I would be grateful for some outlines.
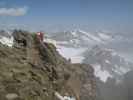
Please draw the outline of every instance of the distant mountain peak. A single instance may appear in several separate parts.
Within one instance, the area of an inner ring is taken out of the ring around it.
[[[105,44],[107,42],[107,38],[106,40],[101,39],[96,33],[92,33],[84,31],[80,29],[74,29],[76,30],[62,32],[58,32],[56,33],[50,34],[50,38],[57,41],[60,41],[60,43],[65,41],[65,42],[69,43],[66,45],[70,46],[77,47],[85,47],[91,45],[101,44]]]

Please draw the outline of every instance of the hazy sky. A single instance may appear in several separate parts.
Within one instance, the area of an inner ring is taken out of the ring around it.
[[[0,0],[0,27],[23,27],[32,29],[36,30],[45,29],[53,30],[57,28],[64,29],[72,28],[76,28],[87,29],[91,31],[100,30],[106,30],[118,32],[133,32],[133,27],[132,29],[133,23],[133,0]]]

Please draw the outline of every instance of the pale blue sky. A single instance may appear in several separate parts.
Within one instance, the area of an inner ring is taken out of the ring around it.
[[[133,0],[0,0],[0,26],[3,27],[24,27],[28,29],[35,30],[53,30],[57,29],[62,30],[62,29],[79,28],[88,30],[92,31],[101,30],[107,30],[115,32],[133,32],[133,27],[132,29],[133,23]],[[15,11],[10,11],[11,8],[15,9],[13,10]],[[3,8],[5,8],[4,10],[3,12]]]

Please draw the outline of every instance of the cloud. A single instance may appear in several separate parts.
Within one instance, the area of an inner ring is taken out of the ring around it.
[[[0,8],[0,16],[22,16],[26,14],[28,10],[28,8],[26,7],[23,7],[19,8]]]

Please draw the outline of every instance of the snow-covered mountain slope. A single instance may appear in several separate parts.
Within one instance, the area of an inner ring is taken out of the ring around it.
[[[70,48],[63,46],[61,46],[57,45],[57,49],[60,54],[67,59],[71,59],[71,62],[74,63],[82,63],[91,64],[93,67],[95,72],[94,73],[96,77],[100,78],[101,81],[106,82],[109,77],[112,78],[114,78],[119,81],[123,75],[132,69],[133,69],[133,64],[130,62],[126,60],[115,52],[114,50],[101,47],[97,46],[93,47],[90,51],[90,48],[89,50],[85,48]]]
[[[72,31],[68,31],[55,33],[49,34],[49,38],[50,38],[57,41],[58,44],[61,45],[71,47],[80,47],[93,46],[97,44],[106,44],[111,41],[113,40],[113,36],[110,35],[103,32],[104,33],[100,32],[93,33],[82,31],[84,30],[76,30]]]
[[[99,38],[104,41],[113,41],[114,37],[110,34],[107,34],[103,32],[99,32],[97,33]]]
[[[99,64],[92,64],[92,65],[94,69],[94,75],[99,78],[100,78],[101,81],[106,82],[109,77],[112,78],[113,76],[106,70],[102,70],[101,65]]]
[[[121,76],[133,68],[133,64],[126,60],[124,59],[126,58],[119,56],[121,55],[118,49],[119,54],[115,52],[115,49],[117,50],[117,48],[123,50],[123,48],[121,48],[121,45],[130,43],[129,42],[128,37],[122,34],[113,33],[99,32],[92,33],[83,31],[81,30],[76,30],[74,31],[61,32],[50,35],[52,36],[49,37],[55,40],[56,40],[58,46],[60,46],[60,49],[58,49],[59,53],[68,59],[71,58],[73,64],[74,63],[84,63],[91,64],[94,66],[95,72],[95,76],[99,77],[105,83],[108,78],[109,77],[119,79],[121,78]],[[84,52],[81,48],[85,50],[86,50],[83,56],[81,53]],[[114,48],[114,49],[106,49],[108,48]],[[87,51],[86,48],[89,48]],[[94,46],[97,45],[99,46]],[[89,49],[92,48],[91,50]],[[76,47],[78,48],[75,48]]]
[[[65,46],[68,42],[62,41],[57,41],[49,38],[45,38],[44,41],[44,42],[51,43],[55,46],[57,51],[64,57],[68,60],[71,60],[72,63],[82,63],[83,57],[83,56],[79,54],[81,54],[87,49],[85,48],[76,48]]]
[[[118,79],[123,75],[132,69],[133,69],[133,64],[130,62],[126,60],[115,52],[114,50],[101,47],[97,46],[95,46],[90,50],[86,50],[84,54],[84,58],[83,63],[92,64],[93,68],[94,66],[95,71],[95,75],[101,79],[101,80],[105,82],[108,78],[109,77]]]
[[[56,43],[63,46],[74,47],[91,47],[95,45],[104,45],[108,47],[109,48],[113,48],[121,52],[123,52],[124,48],[126,47],[126,48],[133,43],[133,39],[132,38],[133,36],[131,34],[127,35],[125,34],[127,33],[114,33],[102,31],[93,32],[83,31],[85,30],[75,29],[77,30],[69,31],[59,32],[48,34],[48,37],[58,42]],[[132,47],[130,47],[130,51],[132,51],[133,49]]]
[[[61,55],[67,59],[70,59],[72,63],[82,63],[82,60],[85,58],[81,55],[79,54],[83,54],[81,53],[85,52],[86,48],[72,48],[68,47],[70,48],[64,46],[56,45],[57,50]]]

